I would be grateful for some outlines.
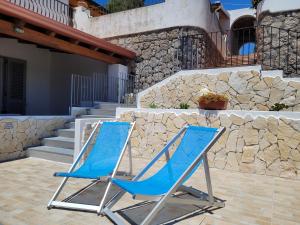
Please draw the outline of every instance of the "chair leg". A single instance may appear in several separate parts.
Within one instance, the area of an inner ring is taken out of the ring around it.
[[[126,192],[122,190],[120,191],[112,197],[105,207],[105,208],[109,208],[110,209],[123,197]]]
[[[208,161],[206,152],[203,156],[204,165],[205,175],[207,185],[208,197],[209,202],[212,203],[214,202],[214,200],[211,181],[210,175]]]
[[[47,207],[49,210],[53,207],[51,205],[53,201],[55,201],[59,195],[63,188],[69,178],[70,177],[65,177],[58,188],[49,202],[47,206]]]
[[[133,172],[133,171],[132,164],[133,166],[132,159],[132,151],[131,146],[131,142],[129,139],[128,144],[128,150],[129,164],[129,175],[132,176]]]
[[[161,198],[161,199],[152,210],[143,221],[141,224],[142,225],[149,225],[153,219],[162,208],[163,208],[166,203],[168,198],[169,198],[169,195],[166,195]]]
[[[105,202],[106,199],[112,184],[112,183],[110,180],[107,186],[104,194],[100,203],[99,208],[97,212],[98,215],[101,215],[99,214],[103,215],[103,212],[102,212]]]

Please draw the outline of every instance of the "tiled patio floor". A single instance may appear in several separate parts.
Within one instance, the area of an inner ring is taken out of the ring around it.
[[[229,225],[242,224],[247,225],[251,224],[274,225],[292,225],[300,224],[300,181],[289,180],[280,178],[238,173],[215,169],[211,169],[213,187],[215,196],[227,201],[225,208],[201,214],[191,218],[179,222],[176,224],[192,225],[207,224],[224,224]],[[62,179],[51,176],[56,171],[66,171],[69,165],[31,158],[15,161],[0,164],[0,225],[44,225],[48,224],[59,225],[86,225],[99,224],[104,225],[112,223],[104,217],[99,217],[94,214],[61,210],[53,210],[47,211],[46,206],[48,201]],[[203,172],[197,172],[193,177],[190,182],[195,187],[205,191],[205,181]],[[81,180],[72,182],[67,189],[69,194],[82,187],[88,183]],[[136,170],[144,165],[147,161],[135,159]],[[128,197],[121,202],[120,206],[124,207],[132,202]]]

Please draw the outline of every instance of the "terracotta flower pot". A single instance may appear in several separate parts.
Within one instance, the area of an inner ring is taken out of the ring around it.
[[[200,109],[213,110],[225,110],[227,108],[228,102],[229,101],[224,101],[208,102],[200,101],[199,104]]]

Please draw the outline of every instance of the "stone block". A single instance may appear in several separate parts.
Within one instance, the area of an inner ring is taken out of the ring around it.
[[[245,146],[243,149],[242,157],[241,162],[244,163],[250,163],[254,162],[255,158],[256,155],[259,149],[259,146],[258,145],[254,145],[252,146]]]

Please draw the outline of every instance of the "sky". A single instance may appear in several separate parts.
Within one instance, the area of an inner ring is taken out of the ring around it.
[[[153,4],[161,2],[161,0],[145,0],[145,4],[149,4],[152,3]],[[98,2],[96,3],[103,5],[107,5],[105,4],[109,1],[107,0],[93,0],[94,2]]]
[[[225,9],[229,10],[243,8],[248,8],[252,6],[251,0],[221,0],[221,2],[223,5]],[[213,0],[212,1],[213,3]]]
[[[251,7],[251,0],[221,0],[222,4],[223,4],[225,9],[229,10],[234,9],[244,8]],[[102,5],[106,5],[106,4],[108,0],[92,0],[96,2],[97,2]],[[146,5],[147,4],[152,3],[156,3],[162,1],[160,0],[145,0]],[[217,1],[215,0],[211,0],[211,2]],[[198,0],[201,1],[203,0]]]

